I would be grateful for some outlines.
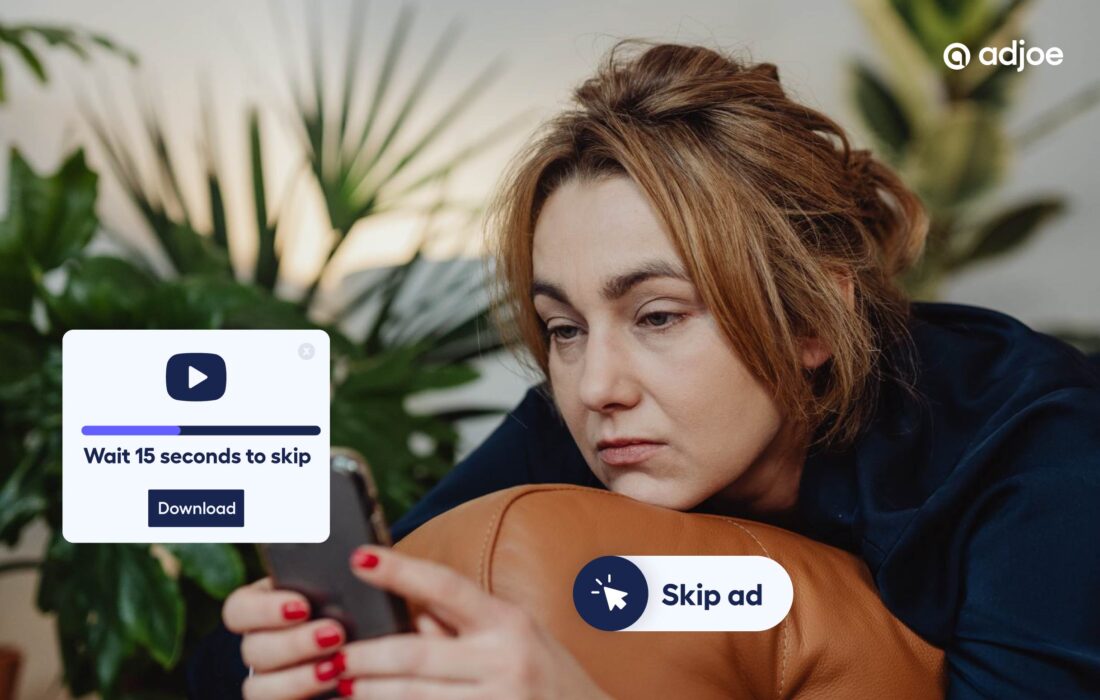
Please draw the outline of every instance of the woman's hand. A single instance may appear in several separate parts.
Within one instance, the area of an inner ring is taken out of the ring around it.
[[[344,657],[337,650],[346,639],[342,625],[331,619],[308,620],[310,612],[309,605],[304,597],[294,592],[273,589],[270,579],[265,578],[235,591],[227,598],[223,607],[223,621],[229,630],[243,635],[241,651],[244,663],[253,669],[242,688],[243,697],[249,700],[288,700],[306,698],[337,687],[338,678],[344,669]]]
[[[352,568],[363,581],[403,596],[424,609],[415,622],[419,633],[394,635],[350,643],[344,648],[346,668],[338,690],[345,697],[378,699],[395,698],[453,699],[462,698],[608,698],[566,649],[519,607],[491,596],[469,580],[443,565],[410,557],[385,547],[363,546],[352,556]]]

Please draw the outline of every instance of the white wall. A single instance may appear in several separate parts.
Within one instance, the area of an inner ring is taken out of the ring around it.
[[[473,0],[465,2],[422,1],[409,55],[424,51],[452,17],[464,20],[465,31],[433,93],[439,106],[493,56],[506,56],[509,69],[439,152],[443,153],[525,108],[542,117],[557,108],[615,38],[630,36],[702,42],[747,49],[754,58],[777,63],[785,83],[803,100],[855,126],[845,89],[846,60],[855,54],[871,56],[876,53],[853,7],[846,2],[784,2],[567,0],[535,4],[502,0]],[[229,128],[246,98],[270,103],[282,70],[281,55],[302,48],[303,15],[317,16],[329,37],[341,37],[347,3],[280,4],[299,33],[289,46],[274,39],[271,5],[257,0],[168,2],[137,0],[4,0],[0,22],[36,21],[80,25],[106,33],[136,50],[144,62],[138,83],[158,98],[185,149],[194,139],[198,76],[206,75],[217,98],[217,118]],[[1057,192],[1069,196],[1072,210],[1018,257],[966,274],[949,286],[949,299],[998,308],[1041,328],[1070,321],[1100,328],[1100,238],[1094,230],[1100,214],[1095,165],[1100,155],[1099,109],[1072,123],[1055,136],[1020,157],[1009,187],[1009,193]],[[115,60],[101,58],[87,68],[66,57],[53,56],[47,66],[60,77],[48,91],[38,88],[7,57],[5,65],[10,103],[0,109],[0,148],[16,143],[40,167],[53,166],[62,151],[85,140],[74,107],[74,93],[95,95],[101,86],[117,96],[124,114],[128,104],[128,71]],[[1059,45],[1067,56],[1062,67],[1030,70],[1015,124],[1023,124],[1052,104],[1096,80],[1100,48],[1092,36],[1100,20],[1100,4],[1084,0],[1048,2],[1035,7],[1028,36],[1030,45]],[[33,582],[28,575],[0,580],[0,640],[20,643],[33,657],[19,696],[31,700],[57,696],[57,663],[47,622],[31,613]],[[487,378],[462,393],[489,403],[511,404],[521,396],[525,382],[505,360],[486,358]],[[487,193],[522,135],[515,136],[466,169],[459,178],[458,193],[476,199]],[[404,253],[403,241],[367,230],[346,261],[347,268],[394,261]],[[105,181],[100,216],[110,227],[129,232],[138,230],[115,185]],[[318,263],[308,237],[324,235],[316,225],[301,223],[289,276],[300,281]],[[396,15],[397,2],[375,2],[370,9],[368,39],[375,48]],[[466,450],[492,428],[492,420],[470,428]],[[22,543],[27,552],[42,546],[40,535]],[[227,139],[226,153],[241,152],[239,140]],[[234,261],[245,265],[250,250],[240,247]],[[92,163],[104,171],[101,155],[93,152]],[[287,157],[275,165],[286,171]]]

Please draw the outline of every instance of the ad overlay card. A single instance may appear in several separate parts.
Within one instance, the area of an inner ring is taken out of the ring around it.
[[[163,542],[321,542],[329,534],[329,337],[318,330],[73,330],[63,337],[62,506],[63,535],[67,541],[80,543]]]

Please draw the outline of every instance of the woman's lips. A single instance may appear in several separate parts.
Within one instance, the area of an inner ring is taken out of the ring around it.
[[[598,450],[599,458],[610,466],[624,466],[641,463],[665,446],[663,443],[642,442],[615,447],[608,447]]]

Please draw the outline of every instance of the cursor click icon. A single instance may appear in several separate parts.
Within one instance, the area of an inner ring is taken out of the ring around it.
[[[626,605],[625,598],[628,594],[626,592],[606,586],[604,588],[604,593],[608,606],[609,610],[625,608]]]
[[[611,582],[611,574],[607,574],[608,583],[604,584],[599,578],[595,579],[598,584],[602,587],[602,591],[608,606],[609,611],[616,609],[624,609],[626,605],[625,597],[629,594],[627,592],[614,588],[609,585]],[[601,590],[594,590],[590,592],[595,595],[599,595]]]
[[[573,595],[574,605],[581,618],[594,628],[605,631],[623,630],[634,624],[645,612],[649,597],[649,588],[642,571],[630,559],[620,556],[608,555],[595,558],[580,569],[573,582]]]

